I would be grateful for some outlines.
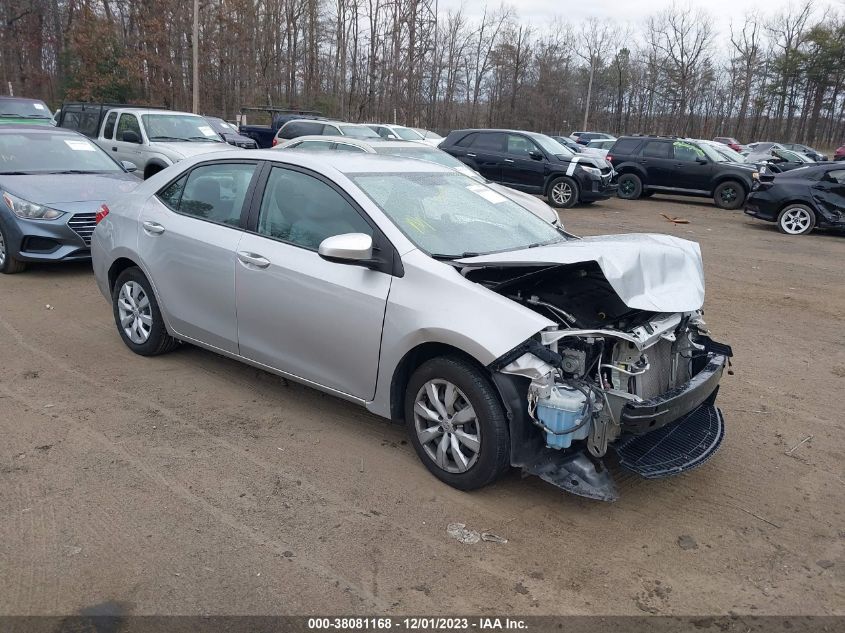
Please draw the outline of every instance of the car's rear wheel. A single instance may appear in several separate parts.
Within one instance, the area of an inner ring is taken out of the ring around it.
[[[734,210],[740,208],[744,202],[746,195],[745,190],[740,183],[733,181],[726,181],[717,186],[713,194],[714,201],[717,207],[728,210]]]
[[[619,177],[617,193],[619,198],[631,200],[637,199],[642,196],[643,188],[642,180],[635,174],[624,174]]]
[[[481,369],[464,360],[452,357],[437,357],[422,364],[411,376],[405,395],[405,417],[412,444],[427,469],[440,480],[460,490],[471,490],[490,484],[509,467],[509,437],[506,416],[495,389]]]
[[[14,258],[9,251],[9,242],[1,225],[0,228],[0,273],[7,274],[13,274],[21,272],[26,269],[26,263]]]
[[[794,204],[785,206],[779,214],[777,220],[778,229],[783,233],[790,235],[803,235],[809,233],[814,227],[816,223],[816,217],[814,211],[805,205],[797,204]]]
[[[579,189],[575,180],[569,177],[560,177],[550,183],[548,191],[548,201],[551,206],[558,208],[570,208],[577,204],[579,196]]]
[[[122,271],[115,283],[112,294],[114,318],[122,339],[129,349],[139,355],[152,356],[170,352],[179,342],[168,334],[158,305],[150,284],[141,270],[135,266]]]

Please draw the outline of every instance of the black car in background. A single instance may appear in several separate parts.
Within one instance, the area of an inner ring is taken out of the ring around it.
[[[812,165],[778,174],[763,175],[746,201],[745,213],[756,218],[777,223],[777,227],[781,232],[791,235],[802,235],[810,232],[814,227],[845,228],[845,166],[832,163]]]
[[[625,199],[635,199],[657,193],[706,197],[712,197],[717,207],[725,209],[740,209],[759,174],[755,165],[733,162],[710,146],[692,140],[673,137],[643,136],[625,136],[619,138],[606,156],[618,174],[618,196]]]
[[[204,118],[208,121],[213,130],[226,142],[234,146],[246,149],[258,149],[258,144],[256,140],[240,134],[235,126],[218,117],[213,117],[205,116]]]
[[[597,132],[579,132],[577,137],[575,140],[578,144],[583,145],[587,145],[590,141],[597,140],[611,139],[616,138],[612,135],[607,133]]]
[[[616,192],[612,167],[603,159],[575,154],[562,145],[546,135],[516,130],[465,129],[453,131],[440,144],[438,148],[454,156],[492,181],[528,193],[546,196],[550,205],[560,208],[570,208],[579,202],[586,203],[607,199]]]

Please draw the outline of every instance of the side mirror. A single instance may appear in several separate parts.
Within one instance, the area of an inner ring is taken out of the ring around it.
[[[361,233],[349,233],[327,237],[321,242],[318,249],[319,256],[331,262],[365,266],[371,266],[374,262],[372,258],[373,250],[373,241],[371,236]]]
[[[703,165],[710,163],[708,162],[710,161],[706,158],[702,157],[697,157],[696,159],[696,163]]]
[[[528,154],[533,160],[537,160],[538,161],[543,159],[544,157],[542,153],[538,150],[534,149],[535,150],[530,150]]]
[[[134,131],[130,130],[126,130],[122,132],[121,139],[124,142],[139,144],[141,143],[141,139],[138,133]]]
[[[121,164],[126,171],[131,173],[137,171],[137,165],[129,161],[121,161]]]

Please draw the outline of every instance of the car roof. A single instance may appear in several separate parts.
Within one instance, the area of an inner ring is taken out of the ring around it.
[[[4,134],[18,132],[37,133],[46,134],[50,133],[55,134],[63,134],[77,136],[83,136],[75,131],[70,129],[56,126],[52,126],[25,124],[9,124],[0,126],[0,134]]]
[[[418,148],[426,150],[436,149],[424,143],[415,141],[405,141],[382,139],[374,139],[365,140],[348,136],[326,135],[305,135],[290,140],[291,144],[298,142],[309,141],[326,142],[324,143],[335,142],[342,143],[366,149],[371,149],[376,147],[413,148]]]
[[[262,149],[246,152],[242,150],[234,150],[202,155],[183,161],[187,164],[225,161],[234,158],[242,159],[246,158],[272,161],[300,166],[311,169],[319,173],[325,173],[327,167],[341,174],[406,172],[429,173],[455,173],[454,169],[432,162],[388,155],[364,153],[332,152],[290,152],[273,149]]]
[[[0,95],[0,100],[28,101],[29,102],[43,103],[42,99],[31,98],[25,97],[20,97],[4,95]]]

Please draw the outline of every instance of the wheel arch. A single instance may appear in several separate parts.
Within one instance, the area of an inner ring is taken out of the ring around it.
[[[710,193],[711,196],[715,195],[716,190],[718,187],[726,182],[736,182],[742,186],[746,197],[748,196],[752,189],[752,185],[750,182],[746,181],[744,177],[734,174],[724,174],[715,179],[712,185]]]
[[[394,370],[390,386],[390,418],[395,421],[404,422],[404,400],[406,388],[413,372],[424,363],[434,358],[445,356],[449,356],[461,359],[473,365],[489,376],[491,372],[487,368],[469,353],[453,345],[433,341],[419,344],[404,355]],[[491,385],[493,383],[491,375]]]
[[[168,165],[162,161],[157,159],[153,159],[145,165],[143,174],[145,180],[166,168]]]
[[[633,174],[639,177],[645,188],[647,177],[647,172],[642,166],[628,162],[619,165],[618,167],[614,166],[614,170],[616,171],[618,176],[629,174]]]

